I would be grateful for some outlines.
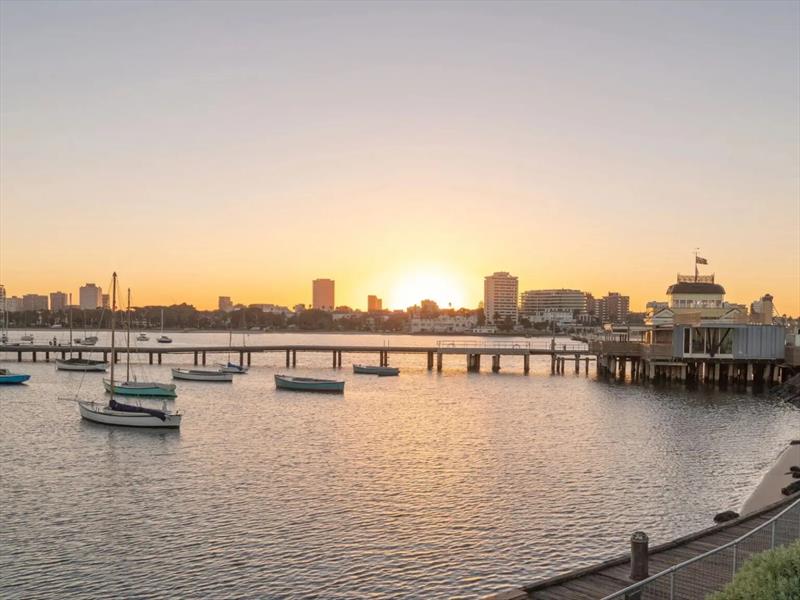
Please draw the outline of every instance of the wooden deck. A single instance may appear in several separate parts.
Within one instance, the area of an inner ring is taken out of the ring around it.
[[[598,600],[636,583],[630,579],[630,558],[627,554],[594,566],[573,571],[535,583],[507,590],[485,597],[484,600]],[[683,537],[650,549],[649,556],[649,572],[651,576],[724,545],[742,536],[772,518],[800,498],[800,494],[796,494],[758,512],[748,516]],[[719,584],[713,577],[700,578],[700,598],[720,589]],[[676,594],[675,598],[687,598],[683,595]],[[800,524],[798,524],[797,536],[800,536]]]

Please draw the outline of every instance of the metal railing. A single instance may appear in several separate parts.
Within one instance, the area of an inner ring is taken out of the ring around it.
[[[720,590],[731,581],[740,567],[755,554],[781,546],[800,538],[800,498],[777,515],[739,538],[706,553],[686,561],[630,586],[605,597],[601,600],[704,600],[708,594]]]
[[[535,343],[519,341],[469,340],[437,340],[437,347],[441,349],[482,348],[512,349],[529,350],[552,350],[558,352],[566,352],[570,351],[587,352],[587,345],[583,343],[574,343],[570,344],[546,342],[541,342]]]

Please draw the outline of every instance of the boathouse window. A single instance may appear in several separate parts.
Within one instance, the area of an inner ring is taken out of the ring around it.
[[[686,355],[690,353],[690,341],[691,329],[686,327],[683,332],[683,351]]]
[[[692,328],[692,339],[691,354],[701,354],[705,352],[704,345],[704,340],[703,331],[697,328]]]

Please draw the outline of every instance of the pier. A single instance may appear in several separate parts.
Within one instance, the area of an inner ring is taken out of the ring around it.
[[[445,357],[465,357],[467,372],[480,372],[482,356],[491,356],[491,370],[496,373],[501,371],[501,357],[520,356],[523,360],[523,374],[529,374],[531,356],[550,356],[550,374],[564,374],[567,362],[574,364],[574,373],[579,373],[582,367],[585,374],[589,374],[589,362],[596,360],[593,354],[584,343],[557,344],[550,342],[440,340],[435,346],[341,345],[306,345],[206,346],[184,345],[133,347],[129,349],[122,347],[115,348],[114,358],[117,362],[127,353],[149,356],[149,364],[161,364],[165,355],[192,355],[194,365],[206,365],[211,356],[233,355],[239,357],[239,364],[251,365],[253,354],[277,353],[284,354],[286,368],[298,367],[298,354],[329,354],[332,368],[341,368],[344,354],[374,354],[381,366],[389,366],[390,355],[405,354],[416,354],[425,356],[427,370],[443,371]],[[0,345],[0,354],[15,356],[19,363],[26,357],[33,362],[63,359],[71,354],[80,358],[87,354],[102,355],[104,361],[110,360],[112,349],[108,346],[17,345]]]
[[[728,583],[745,561],[758,553],[800,539],[800,492],[764,509],[726,523],[706,529],[649,549],[646,534],[637,531],[631,538],[631,553],[595,565],[487,596],[483,600],[643,600],[650,598],[669,600],[704,600],[708,594],[718,591]]]

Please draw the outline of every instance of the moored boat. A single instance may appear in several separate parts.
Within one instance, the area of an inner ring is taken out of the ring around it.
[[[238,365],[228,362],[226,365],[219,364],[219,370],[224,373],[241,374],[246,374],[248,370],[248,366]]]
[[[139,334],[136,339],[138,341],[149,341],[149,337],[143,332]]]
[[[173,412],[166,409],[166,401],[164,401],[161,410],[143,406],[127,404],[116,401],[112,392],[107,405],[91,401],[76,399],[81,417],[94,422],[107,425],[137,427],[179,428],[183,416],[178,412]],[[117,276],[115,272],[112,277],[111,310],[111,352],[113,357],[116,349],[115,342],[115,321]],[[115,366],[113,360],[110,365],[110,377],[109,386],[111,390],[116,388],[114,376]]]
[[[353,364],[353,372],[356,374],[366,374],[382,376],[397,376],[400,372],[399,368],[385,366],[361,365]]]
[[[172,374],[173,378],[186,380],[197,381],[222,382],[229,382],[233,381],[233,374],[223,372],[218,369],[214,370],[206,369],[190,369],[172,368]]]
[[[78,401],[79,410],[82,418],[95,422],[108,425],[139,427],[150,427],[179,428],[183,416],[178,412],[173,412],[120,403],[112,397],[107,405],[101,404],[91,401]]]
[[[79,358],[70,358],[66,359],[56,359],[56,370],[93,372],[105,372],[108,367],[108,363],[103,361]]]
[[[0,369],[0,384],[18,384],[23,383],[30,379],[30,375],[24,374],[18,374],[12,373],[6,369]]]
[[[157,340],[158,343],[172,343],[172,339],[165,335],[161,335],[163,336],[158,337]]]
[[[21,336],[20,340],[23,342],[27,342],[32,343],[34,342],[34,336],[31,334],[26,334]]]
[[[296,391],[304,391],[330,393],[344,393],[344,381],[300,377],[286,376],[288,375],[274,374],[276,388],[280,389]]]
[[[113,393],[122,395],[143,396],[152,396],[177,397],[175,384],[170,384],[151,382],[123,381],[125,382],[115,382],[114,386]],[[103,383],[106,391],[111,392],[111,381],[104,378]]]

